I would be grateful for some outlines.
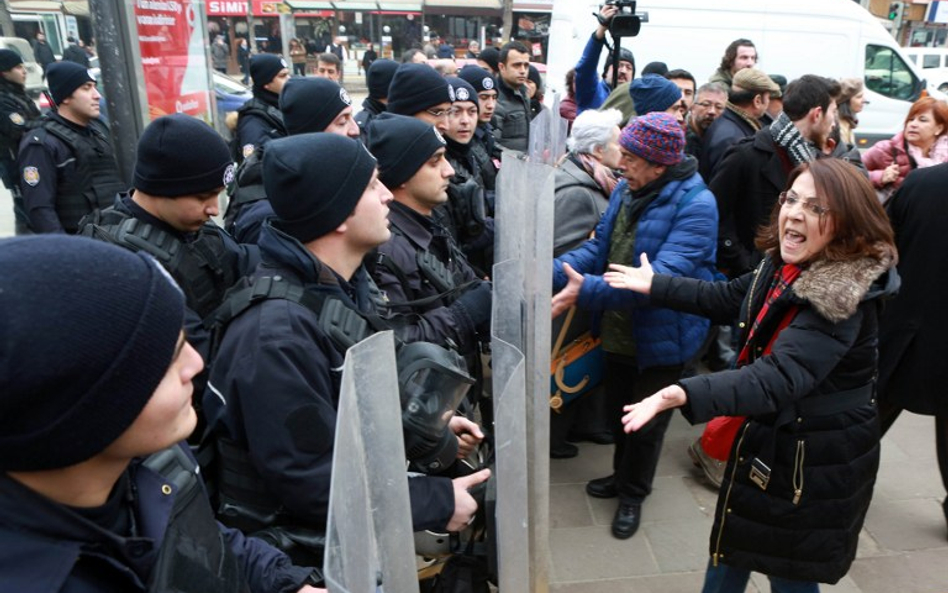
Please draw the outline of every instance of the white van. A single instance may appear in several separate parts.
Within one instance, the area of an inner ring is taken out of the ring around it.
[[[43,74],[41,66],[36,62],[32,49],[28,41],[22,38],[16,37],[0,37],[0,48],[12,50],[20,55],[27,73],[27,77],[25,85],[28,94],[35,99],[45,88],[43,80]]]
[[[642,24],[639,36],[622,39],[622,46],[633,50],[638,71],[651,61],[663,61],[671,69],[682,68],[692,73],[701,86],[719,66],[726,47],[735,39],[747,38],[753,41],[758,51],[760,68],[768,74],[782,74],[790,80],[809,73],[835,78],[856,77],[864,79],[869,104],[861,114],[856,134],[861,147],[890,136],[901,129],[910,104],[919,98],[924,88],[923,77],[891,36],[871,14],[851,0],[640,0],[635,11],[648,13],[648,22]],[[587,0],[555,0],[551,24],[548,86],[562,92],[564,73],[577,62],[589,37],[596,27],[595,17],[600,3]],[[943,97],[930,85],[929,91]],[[603,63],[607,52],[604,48],[602,58]]]
[[[902,48],[906,55],[920,70],[922,74],[928,81],[942,92],[948,93],[948,49],[944,48],[914,47]]]

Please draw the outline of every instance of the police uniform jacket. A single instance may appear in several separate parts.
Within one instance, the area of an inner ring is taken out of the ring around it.
[[[407,342],[428,341],[444,346],[448,338],[464,353],[473,351],[477,343],[476,329],[466,315],[458,313],[449,306],[460,293],[446,295],[424,306],[402,305],[407,302],[439,295],[441,291],[428,280],[418,267],[417,254],[426,252],[431,253],[443,264],[457,286],[477,280],[476,275],[446,229],[430,217],[424,216],[394,200],[390,205],[389,219],[392,227],[392,236],[387,242],[379,246],[373,273],[378,288],[382,290],[394,315],[419,315],[422,322],[410,324],[399,333]]]
[[[475,129],[474,136],[471,142],[471,153],[481,173],[485,188],[491,208],[492,215],[494,208],[493,201],[493,194],[496,188],[496,178],[501,155],[500,149],[496,146],[492,124],[480,122]]]
[[[236,139],[239,161],[249,156],[256,147],[265,145],[270,139],[286,137],[287,133],[279,107],[279,95],[266,90],[259,90],[254,92],[254,97],[238,109],[238,115],[236,133]]]
[[[0,77],[0,159],[7,166],[12,167],[15,160],[21,139],[25,131],[36,126],[36,122],[40,117],[40,112],[33,100],[29,98],[23,86]],[[17,175],[10,175],[15,179]]]
[[[892,262],[867,258],[846,262],[818,261],[804,268],[797,280],[772,303],[748,344],[748,333],[763,306],[778,268],[769,256],[754,271],[729,282],[707,282],[657,275],[652,283],[651,303],[709,316],[716,325],[739,319],[739,344],[748,350],[749,362],[735,370],[697,376],[679,381],[689,398],[681,413],[692,423],[702,423],[718,416],[748,415],[736,437],[720,489],[710,543],[713,561],[788,579],[834,583],[845,575],[856,554],[858,538],[871,497],[879,460],[879,428],[874,400],[878,337],[878,318],[882,297],[893,295],[898,288],[898,275],[886,271]],[[798,308],[788,326],[779,329],[793,306]],[[754,480],[768,475],[765,490]],[[769,354],[763,353],[775,337]]]
[[[191,258],[200,257],[209,261],[197,260],[195,266],[200,266],[200,279],[171,266],[159,256],[157,258],[182,288],[187,300],[185,327],[189,343],[198,351],[210,367],[211,337],[203,321],[219,306],[228,290],[241,279],[253,272],[260,261],[259,249],[255,246],[239,244],[217,225],[209,221],[198,232],[181,232],[150,213],[134,202],[130,194],[123,194],[116,197],[113,206],[98,215],[89,216],[81,222],[80,233],[99,239],[117,243],[121,246],[136,251],[149,251],[140,247],[120,242],[113,236],[104,236],[93,229],[99,220],[111,221],[121,219],[134,218],[192,248],[188,253]],[[157,249],[164,250],[166,246],[155,243],[157,232],[148,234]],[[109,224],[104,232],[117,232]]]
[[[67,120],[57,113],[49,113],[39,128],[23,136],[16,165],[20,175],[19,183],[32,231],[37,233],[54,232],[76,233],[80,219],[95,210],[110,207],[117,192],[128,190],[128,186],[120,179],[106,125],[98,120],[91,120],[88,126],[81,126]],[[80,155],[58,136],[46,129],[58,123],[75,135],[85,148]]]
[[[216,524],[202,484],[179,490],[177,481],[145,465],[140,458],[132,463],[118,483],[106,507],[114,508],[114,513],[103,512],[101,520],[95,520],[92,512],[81,512],[50,500],[0,472],[0,590],[21,593],[48,593],[58,591],[74,593],[122,593],[167,589],[169,575],[177,574],[174,591],[281,593],[295,592],[307,581],[312,569],[293,566],[283,553],[257,539],[245,537],[239,532]],[[194,533],[209,546],[199,551],[188,545],[178,532]],[[199,482],[193,472],[188,479]]]
[[[269,299],[249,308],[231,322],[223,337],[204,398],[204,410],[215,436],[226,438],[249,452],[252,465],[271,493],[300,526],[324,530],[327,517],[336,419],[344,352],[320,329],[317,315],[301,304],[282,299]],[[313,256],[302,244],[266,222],[259,241],[263,260],[254,277],[278,276],[311,292],[332,295],[358,311],[371,313],[375,306],[368,276],[362,269],[348,283]],[[447,478],[412,477],[408,479],[415,530],[443,529],[454,513],[453,485]]]
[[[498,97],[493,118],[494,135],[497,143],[505,148],[526,153],[529,147],[529,129],[531,118],[530,102],[526,94],[526,89],[524,85],[518,90],[514,90],[505,83],[502,77],[498,77],[497,82]]]

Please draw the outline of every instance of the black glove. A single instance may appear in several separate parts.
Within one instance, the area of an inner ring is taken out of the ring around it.
[[[491,315],[491,299],[492,285],[490,281],[481,280],[461,295],[450,307],[456,314],[463,315],[471,324],[477,333],[483,335],[489,332]]]

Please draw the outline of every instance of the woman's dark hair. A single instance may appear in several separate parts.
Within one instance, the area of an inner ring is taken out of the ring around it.
[[[790,174],[785,188],[790,188],[798,177],[807,172],[812,175],[817,193],[821,200],[831,211],[820,219],[820,230],[824,230],[832,224],[833,237],[818,257],[834,261],[847,261],[870,257],[880,261],[896,252],[891,225],[871,183],[854,165],[836,158],[826,158],[799,165]],[[769,225],[760,228],[755,242],[758,250],[769,255],[776,261],[780,261],[779,217],[780,205],[775,202]]]
[[[566,95],[570,98],[574,98],[575,94],[575,68],[570,68],[572,69],[568,70],[565,76],[565,83]]]

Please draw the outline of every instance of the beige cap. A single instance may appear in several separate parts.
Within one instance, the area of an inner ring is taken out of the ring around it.
[[[738,71],[734,76],[732,82],[732,86],[747,91],[758,93],[764,92],[773,93],[780,97],[780,88],[769,76],[759,69],[751,68],[745,68]]]

